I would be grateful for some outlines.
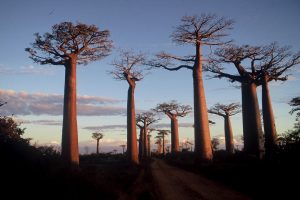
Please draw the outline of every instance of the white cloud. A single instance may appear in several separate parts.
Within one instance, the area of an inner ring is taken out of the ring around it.
[[[19,74],[26,75],[36,75],[34,74],[43,75],[53,75],[55,72],[55,68],[48,66],[43,66],[39,67],[31,65],[23,66],[17,68],[15,67],[9,67],[2,65],[0,65],[0,74],[11,75],[21,75]]]
[[[28,93],[23,91],[19,92],[16,92],[12,90],[0,90],[1,101],[7,102],[7,104],[0,109],[0,114],[5,115],[9,115],[13,114],[18,115],[52,115],[56,116],[58,115],[62,115],[63,111],[63,95],[56,94],[34,93]],[[109,98],[93,96],[88,96],[78,96],[77,99],[78,110],[78,115],[85,116],[98,116],[117,115],[126,114],[126,108],[118,106],[106,105],[109,104],[115,104],[123,101],[120,100]]]

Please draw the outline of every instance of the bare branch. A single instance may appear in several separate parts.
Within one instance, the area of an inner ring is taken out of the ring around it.
[[[231,116],[236,114],[240,112],[241,112],[241,105],[238,103],[233,103],[225,105],[226,104],[220,104],[218,103],[209,109],[208,110],[209,113],[218,115],[223,117],[227,116]]]
[[[127,80],[130,85],[133,82],[139,81],[143,79],[144,77],[144,71],[149,69],[145,68],[138,69],[145,64],[145,55],[141,54],[142,53],[136,54],[132,53],[134,52],[126,51],[121,51],[120,54],[120,59],[118,60],[114,60],[111,65],[115,66],[113,70],[109,72],[115,79],[120,80]]]
[[[164,113],[169,116],[168,117],[172,118],[175,117],[175,118],[179,116],[180,117],[184,117],[191,112],[192,109],[191,106],[187,105],[181,105],[174,100],[167,103],[162,103],[157,105],[156,108],[152,109],[156,112],[160,112]]]
[[[37,33],[35,35],[35,41],[32,45],[32,48],[26,48],[25,50],[30,53],[30,58],[36,62],[42,64],[65,65],[67,60],[71,54],[77,55],[77,64],[86,64],[91,61],[99,60],[106,56],[110,53],[112,46],[112,41],[108,39],[110,35],[108,30],[100,31],[95,25],[88,25],[80,23],[74,24],[70,22],[63,22],[52,27],[52,33],[46,33],[42,36]]]

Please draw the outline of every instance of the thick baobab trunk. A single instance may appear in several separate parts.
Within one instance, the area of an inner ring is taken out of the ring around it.
[[[207,108],[204,88],[202,76],[202,58],[200,45],[196,44],[196,60],[193,72],[193,78],[194,100],[194,128],[195,146],[195,150],[196,162],[202,161],[206,162],[210,162],[213,156],[211,147],[211,143],[209,127]]]
[[[255,83],[249,83],[243,82],[242,85],[242,110],[243,122],[244,144],[244,148],[245,152],[258,156],[260,159],[262,156],[261,140],[262,138],[262,128],[260,114],[258,101],[257,96],[256,87]]]
[[[130,161],[134,164],[138,164],[139,163],[138,159],[137,144],[136,123],[135,112],[134,91],[134,86],[130,85],[128,91],[127,111],[127,147],[128,157]]]
[[[144,155],[144,151],[143,153],[144,147],[143,149],[144,134],[144,128],[142,127],[138,127],[140,128],[139,143],[139,156],[140,160]]]
[[[162,145],[163,151],[163,155],[165,155],[165,141],[164,136],[163,134],[162,141]]]
[[[230,117],[229,115],[225,115],[224,118],[224,125],[225,135],[225,139],[226,151],[231,154],[235,153],[234,152],[234,149],[233,136],[231,124]]]
[[[67,165],[72,166],[78,166],[79,164],[78,138],[77,125],[77,118],[76,95],[76,64],[77,60],[76,56],[72,56],[68,62],[65,67],[65,77],[64,100],[63,118],[62,141],[62,147],[61,152],[62,158],[66,163]]]
[[[171,152],[174,153],[179,152],[179,143],[178,126],[178,121],[176,117],[172,117],[171,120]]]
[[[151,157],[151,148],[150,135],[147,135],[148,141],[147,139],[148,144],[147,147],[147,151],[148,157]]]
[[[271,156],[275,149],[277,136],[275,122],[274,117],[271,100],[268,83],[268,77],[266,76],[265,75],[262,84],[262,104],[263,118],[264,126],[265,142],[265,146],[266,156]]]
[[[148,150],[147,145],[148,147],[148,140],[147,133],[148,129],[147,131],[147,126],[145,122],[144,125],[144,134],[143,132],[144,136],[143,146],[144,150],[143,148],[144,156],[144,157],[148,157]]]

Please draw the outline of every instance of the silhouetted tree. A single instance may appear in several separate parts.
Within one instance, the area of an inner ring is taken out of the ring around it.
[[[156,145],[157,143],[157,151],[159,155],[161,153],[162,143],[162,138],[160,137],[156,137],[158,136],[154,137],[157,138],[155,142]]]
[[[169,134],[171,132],[168,130],[163,130],[159,129],[157,130],[158,132],[156,138],[161,138],[162,140],[163,155],[165,155],[165,136]]]
[[[135,164],[139,164],[138,157],[137,146],[136,125],[135,104],[134,97],[134,93],[136,85],[136,82],[142,80],[144,77],[143,72],[146,68],[138,68],[144,65],[145,57],[143,54],[134,54],[128,51],[122,51],[120,55],[120,60],[113,61],[112,65],[114,66],[114,70],[110,72],[116,80],[126,80],[129,85],[128,93],[127,108],[127,147],[128,157],[131,162]]]
[[[221,45],[225,43],[220,39],[227,35],[226,31],[232,28],[233,21],[218,17],[214,15],[209,15],[203,14],[200,16],[184,16],[181,20],[182,24],[177,27],[176,28],[171,36],[174,42],[178,44],[188,44],[195,47],[195,54],[189,56],[181,57],[175,56],[164,52],[157,55],[157,59],[150,62],[149,65],[166,69],[172,71],[176,71],[180,69],[188,69],[193,71],[194,106],[194,122],[195,126],[194,130],[195,138],[195,145],[196,161],[212,161],[212,155],[210,138],[208,118],[206,102],[202,74],[202,68],[203,60],[202,47],[204,46]],[[171,61],[176,61],[176,64]]]
[[[76,68],[77,64],[86,64],[90,62],[99,60],[109,55],[112,47],[112,42],[109,38],[110,34],[108,30],[100,31],[95,25],[88,25],[81,23],[74,24],[70,22],[63,22],[52,27],[52,33],[46,33],[42,36],[38,33],[35,34],[35,41],[32,45],[32,48],[26,48],[25,50],[30,53],[30,58],[37,63],[44,65],[63,65],[65,68],[65,78],[64,101],[63,118],[62,141],[62,151],[61,153],[64,161],[65,161],[70,165],[78,166],[79,162],[78,142],[77,123],[76,92]]]
[[[119,146],[123,148],[122,149],[123,154],[124,154],[126,146],[125,144]]]
[[[149,157],[148,144],[148,126],[158,121],[158,120],[153,112],[142,112],[144,113],[137,114],[136,119],[137,126],[139,127],[141,131],[140,133],[141,157]]]
[[[289,103],[289,105],[293,107],[291,111],[290,110],[290,114],[292,114],[296,112],[297,112],[296,115],[296,119],[299,120],[300,116],[300,97],[294,97]]]
[[[93,134],[92,132],[92,138],[96,140],[97,142],[97,144],[96,153],[99,154],[99,141],[104,137],[103,133],[98,132],[94,132]]]
[[[165,103],[158,104],[153,110],[157,112],[161,112],[165,114],[170,118],[171,122],[171,149],[172,153],[179,152],[179,136],[178,125],[178,121],[177,117],[183,117],[190,113],[192,109],[191,106],[187,105],[181,105],[175,101],[173,99],[173,101]]]
[[[262,136],[262,128],[259,107],[256,89],[258,85],[258,75],[256,69],[255,71],[256,62],[258,62],[263,58],[262,49],[261,47],[258,47],[246,45],[242,46],[229,45],[224,47],[217,49],[214,57],[206,68],[209,71],[215,74],[214,78],[228,78],[232,82],[241,82],[242,100],[243,131],[244,137],[244,149],[247,153],[256,155],[260,157],[262,156],[262,146],[261,142]],[[219,64],[233,64],[239,74],[231,74],[224,72],[224,68]],[[250,66],[246,67],[246,66],[249,62]]]
[[[219,104],[216,104],[208,110],[209,113],[218,115],[223,117],[224,119],[224,125],[225,139],[226,151],[231,154],[234,153],[234,148],[233,135],[231,123],[230,118],[230,116],[234,115],[242,111],[240,109],[241,106],[237,103],[232,103],[227,105],[221,104],[217,103]]]

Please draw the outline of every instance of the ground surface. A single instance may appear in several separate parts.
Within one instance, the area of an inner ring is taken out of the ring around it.
[[[161,200],[193,200],[191,199],[210,200],[246,200],[250,198],[225,186],[215,182],[207,179],[197,174],[192,173],[176,167],[168,165],[162,160],[156,159],[151,163],[152,182],[157,196]]]

